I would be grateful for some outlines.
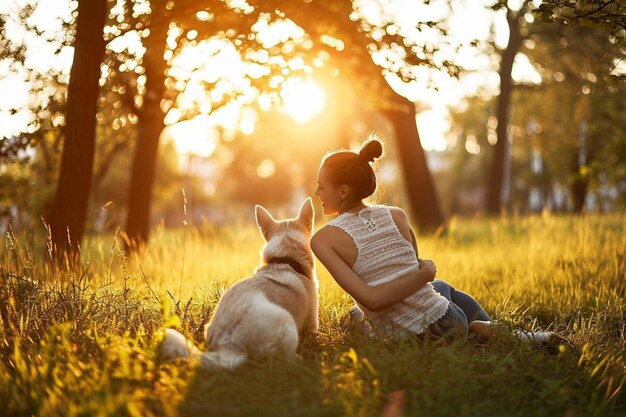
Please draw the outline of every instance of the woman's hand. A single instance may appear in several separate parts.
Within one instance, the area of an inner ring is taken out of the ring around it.
[[[437,272],[435,263],[432,260],[428,259],[424,259],[418,258],[419,264],[419,269],[425,269],[432,273],[432,279],[430,279],[430,283],[431,282],[435,279],[436,273]]]

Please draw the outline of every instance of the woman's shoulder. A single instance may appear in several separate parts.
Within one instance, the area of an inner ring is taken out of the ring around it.
[[[410,223],[407,215],[403,209],[399,207],[393,206],[387,206],[393,221],[403,234],[410,229]]]
[[[396,223],[400,222],[404,222],[408,221],[408,218],[405,212],[402,208],[396,206],[386,205],[380,205],[376,207],[379,207],[384,208],[386,211],[387,209]]]
[[[327,224],[315,232],[311,238],[311,245],[328,245],[333,246],[337,243],[341,243],[347,239],[345,238],[351,239],[344,230],[341,229],[330,224]]]
[[[339,230],[335,227],[333,227],[327,224],[315,232],[311,238],[311,243],[315,242],[326,243],[334,238]]]

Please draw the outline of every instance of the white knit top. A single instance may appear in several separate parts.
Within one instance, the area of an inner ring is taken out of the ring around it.
[[[370,286],[376,286],[393,280],[419,269],[419,263],[413,246],[401,233],[392,217],[389,206],[376,205],[367,207],[356,213],[343,213],[327,224],[339,228],[353,239],[358,252],[356,261],[352,268],[359,277]],[[436,292],[430,282],[423,287],[403,300],[385,309],[371,312],[356,302],[372,325],[372,335],[381,338],[393,338],[410,334],[418,334],[424,331],[429,325],[443,316],[448,308],[448,300]]]

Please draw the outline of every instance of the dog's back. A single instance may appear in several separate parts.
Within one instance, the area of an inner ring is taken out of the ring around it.
[[[317,332],[317,314],[318,310],[317,283],[309,240],[312,231],[313,213],[311,200],[307,199],[301,208],[297,219],[278,222],[264,209],[257,205],[256,211],[257,223],[267,243],[262,252],[263,264],[252,277],[239,281],[224,294],[206,330],[206,342],[209,352],[202,353],[191,348],[181,335],[169,329],[162,348],[164,359],[183,356],[198,356],[203,367],[235,368],[250,358],[259,359],[278,353],[295,354],[300,338],[308,331]]]
[[[262,268],[252,277],[237,283],[225,294],[206,329],[206,340],[211,349],[219,350],[221,346],[235,347],[251,358],[258,359],[280,350],[286,352],[295,352],[300,338],[311,328],[313,320],[310,315],[314,313],[310,303],[317,301],[315,283],[307,277],[301,276],[285,265],[267,265]]]

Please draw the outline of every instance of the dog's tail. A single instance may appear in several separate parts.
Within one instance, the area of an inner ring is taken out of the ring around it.
[[[243,364],[248,358],[246,353],[237,349],[225,347],[221,347],[213,351],[202,353],[199,358],[200,362],[199,366],[204,369],[214,369],[218,368],[231,370],[236,368]]]
[[[237,349],[226,347],[220,347],[214,351],[206,352],[200,351],[192,342],[188,340],[180,333],[172,329],[166,329],[165,336],[160,348],[159,358],[160,362],[166,362],[175,360],[181,358],[190,358],[199,360],[199,366],[204,369],[235,369],[247,360],[247,354]]]
[[[200,356],[202,352],[197,348],[196,348],[192,342],[187,340],[182,334],[172,329],[166,329],[165,336],[160,348],[159,359],[162,362],[172,361],[179,358],[196,358]]]

